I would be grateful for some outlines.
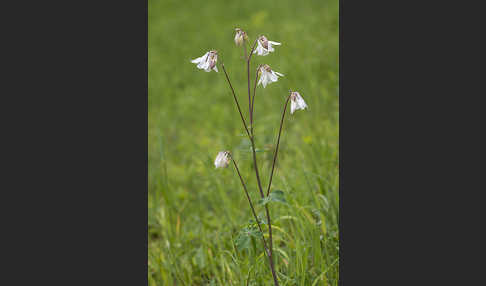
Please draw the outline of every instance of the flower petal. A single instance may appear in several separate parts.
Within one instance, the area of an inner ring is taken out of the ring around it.
[[[268,76],[270,81],[276,82],[278,80],[278,76],[273,72],[271,73],[269,73]]]
[[[293,114],[296,108],[296,104],[292,99],[291,104],[291,114]]]
[[[209,52],[207,52],[202,56],[193,60],[190,61],[193,63],[199,63],[205,60],[206,57],[208,56]]]

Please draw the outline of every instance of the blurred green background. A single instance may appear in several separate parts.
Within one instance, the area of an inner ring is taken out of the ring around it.
[[[239,27],[248,33],[251,43],[259,33],[283,44],[269,55],[252,57],[252,90],[256,65],[265,63],[286,76],[264,88],[257,87],[254,116],[255,137],[262,184],[267,185],[283,106],[289,89],[299,91],[309,106],[307,110],[286,115],[272,188],[284,191],[287,204],[272,202],[270,208],[274,227],[274,245],[280,285],[337,285],[339,277],[339,165],[338,77],[339,71],[339,1],[197,1],[149,0],[148,46],[149,66],[148,77],[149,97],[148,116],[149,182],[148,213],[149,235],[148,268],[149,285],[248,285],[269,285],[273,285],[270,271],[259,240],[250,239],[242,245],[237,243],[240,230],[246,226],[252,217],[245,195],[233,167],[215,170],[214,159],[220,150],[230,150],[234,155],[254,201],[258,201],[259,196],[252,164],[250,146],[220,65],[223,60],[246,118],[248,114],[246,70],[242,48],[234,45],[234,28]],[[199,70],[189,61],[201,56],[211,48],[219,51],[218,73]]]

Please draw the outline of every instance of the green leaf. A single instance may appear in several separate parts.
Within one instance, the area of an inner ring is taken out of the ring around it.
[[[258,204],[263,205],[265,205],[272,201],[286,204],[287,203],[284,195],[284,192],[280,190],[273,190],[268,196],[263,199],[258,200]]]
[[[236,239],[235,240],[235,244],[238,250],[241,251],[245,249],[250,249],[252,246],[251,241],[252,237],[257,239],[261,239],[262,235],[258,228],[257,229],[256,223],[253,223],[240,230]]]
[[[245,233],[241,232],[238,235],[238,236],[235,241],[235,244],[238,250],[241,251],[245,249],[249,249],[251,246],[251,239],[249,235]]]
[[[260,199],[257,203],[260,205],[265,205],[270,202],[270,197],[265,197],[264,199]]]

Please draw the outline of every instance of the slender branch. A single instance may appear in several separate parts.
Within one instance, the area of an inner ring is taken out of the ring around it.
[[[253,94],[251,102],[250,119],[250,128],[251,134],[253,137],[253,118],[254,102],[256,91],[257,82],[258,78],[258,73],[260,69],[261,65],[259,65],[257,69],[254,85]]]
[[[279,148],[279,144],[285,115],[287,106],[291,96],[291,94],[290,94],[287,99],[285,104],[281,119],[279,132],[277,141],[276,148],[274,155],[273,163],[268,186],[267,191],[267,196],[268,196],[270,191],[273,175],[277,157],[278,152]]]
[[[264,196],[261,184],[257,163],[255,147],[254,139],[253,126],[253,112],[254,102],[253,102],[255,94],[258,75],[258,71],[256,72],[256,76],[253,96],[253,100],[250,100],[250,65],[251,57],[253,54],[258,38],[255,41],[250,54],[248,58],[247,65],[248,90],[250,114],[250,122],[251,136],[250,138],[252,146],[253,157],[255,172],[259,189],[262,198],[263,200]],[[275,286],[279,286],[277,277],[275,273],[273,261],[273,245],[272,228],[270,215],[268,205],[265,205],[268,227],[269,231],[270,251],[270,256],[269,256],[272,273],[274,280]]]
[[[259,221],[257,216],[252,202],[247,190],[246,186],[240,173],[236,163],[234,159],[231,157],[233,163],[237,172],[243,187],[248,200],[253,214],[258,226],[260,231],[262,235],[262,238],[267,256],[269,256],[270,255],[266,241],[263,234],[263,230],[262,229]]]
[[[247,63],[247,68],[248,78],[249,76],[249,56],[247,55],[247,51],[246,44],[242,45],[244,46],[245,59]],[[249,112],[250,122],[251,120],[251,100],[249,87],[250,83],[248,80],[248,100]],[[251,122],[250,124],[250,130],[252,129]]]
[[[255,47],[258,40],[258,37],[257,37],[251,48],[250,55],[249,54],[246,60],[246,66],[248,77],[248,104],[250,120],[250,129],[253,129],[252,122],[253,114],[252,116],[253,108],[253,102],[250,98],[250,61],[254,51],[255,51]],[[245,47],[245,54],[246,52],[246,45]],[[253,132],[251,134],[253,137]]]
[[[258,169],[255,149],[254,138],[250,136],[250,140],[252,145],[252,149],[254,165],[256,175],[258,186],[262,200],[265,197],[263,191],[261,184],[261,182]]]
[[[250,129],[254,128],[252,126],[252,105],[250,87],[250,63],[251,57],[254,51],[255,46],[257,42],[258,38],[257,38],[254,43],[249,56],[247,56],[247,64],[248,88],[248,95],[249,109],[250,125]],[[246,55],[246,45],[245,47],[245,57]],[[253,132],[252,135],[253,137]]]
[[[235,101],[242,120],[244,126],[247,133],[250,138],[251,136],[249,132],[245,121],[241,111],[240,106],[239,104],[233,88],[231,84],[230,80],[226,71],[223,63],[221,61],[221,65],[225,74],[227,81],[230,87]]]
[[[241,182],[250,205],[251,209],[256,221],[262,236],[263,244],[264,242],[265,251],[269,260],[271,270],[274,281],[275,286],[279,286],[278,279],[275,271],[275,267],[273,261],[273,254],[272,250],[268,251],[268,247],[262,230],[257,216],[252,203],[251,199],[249,195],[245,184],[240,173],[236,163],[234,159],[231,157],[232,160]],[[267,210],[267,215],[269,219],[268,207]],[[271,231],[270,234],[271,236]]]
[[[250,140],[252,145],[252,149],[254,165],[255,172],[259,189],[262,200],[265,197],[262,189],[261,182],[259,175],[259,174],[256,155],[255,148],[254,139],[251,135]],[[269,231],[270,249],[270,257],[272,261],[271,263],[273,264],[273,243],[272,230],[271,221],[268,208],[268,205],[265,205],[266,214],[267,218],[267,222]]]
[[[265,209],[267,218],[267,222],[269,227],[269,232],[270,248],[270,252],[272,255],[272,259],[273,257],[273,240],[271,223],[271,219],[268,207],[268,205],[265,205]],[[258,75],[258,68],[257,70],[256,77],[254,87],[253,97],[252,100],[252,106],[250,114],[250,130],[252,137],[254,136],[253,129],[253,113],[254,101],[256,92],[256,88]],[[258,179],[258,174],[257,177]],[[268,192],[267,195],[268,197]]]
[[[261,181],[259,175],[256,157],[255,149],[255,145],[253,136],[253,132],[252,134],[249,138],[251,142],[252,146],[253,158],[255,171],[258,185],[261,197],[262,198],[264,198],[264,195],[263,190],[261,186]],[[251,58],[258,40],[258,36],[255,40],[247,60],[247,73],[248,89],[249,101],[251,105],[250,94],[250,71],[249,69]],[[251,121],[253,117],[251,113],[250,115]],[[250,113],[252,109],[252,106],[248,106],[250,107]]]
[[[258,36],[255,40],[255,41],[253,45],[250,53],[248,58],[248,62],[250,61],[254,51],[256,45],[258,40]]]

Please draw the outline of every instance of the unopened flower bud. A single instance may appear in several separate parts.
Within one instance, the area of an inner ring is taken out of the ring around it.
[[[245,32],[239,28],[236,28],[235,30],[236,32],[234,40],[236,45],[239,46],[241,46],[246,39],[248,38],[246,32]]]

